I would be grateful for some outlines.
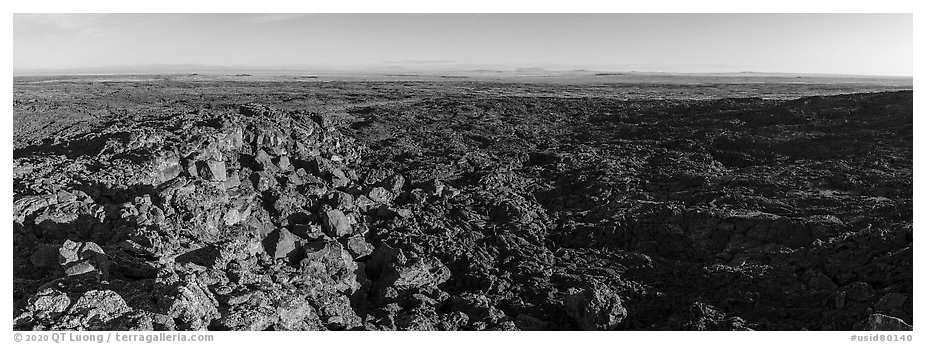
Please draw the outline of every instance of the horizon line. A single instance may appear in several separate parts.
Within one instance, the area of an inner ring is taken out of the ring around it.
[[[533,73],[609,73],[681,75],[703,75],[732,76],[746,74],[763,74],[769,76],[863,77],[874,78],[907,78],[912,79],[914,75],[847,73],[816,72],[759,71],[751,70],[725,71],[662,71],[658,70],[585,68],[578,66],[571,68],[547,67],[532,65],[522,65],[499,63],[473,63],[469,64],[453,64],[443,67],[422,68],[415,66],[392,64],[320,65],[289,65],[267,66],[183,64],[156,64],[62,68],[13,68],[13,76],[54,75],[83,75],[106,74],[111,75],[128,74],[139,75],[152,74],[184,74],[200,72],[223,72],[246,71],[275,72],[319,72],[388,73],[397,71],[430,74],[470,72]],[[491,66],[494,68],[482,68]]]

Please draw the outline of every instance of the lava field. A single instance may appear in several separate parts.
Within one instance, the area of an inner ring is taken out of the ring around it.
[[[621,89],[555,85],[521,85],[464,81],[428,82],[261,83],[172,81],[116,82],[73,80],[14,82],[13,223],[14,330],[910,330],[913,323],[912,185],[913,135],[913,91],[851,92],[829,90],[769,97],[764,89],[746,95],[695,86],[663,87],[668,97],[652,98],[649,85]],[[688,97],[691,92],[709,92],[711,96]]]

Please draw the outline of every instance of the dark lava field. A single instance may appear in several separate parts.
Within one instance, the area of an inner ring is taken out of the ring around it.
[[[165,76],[146,78],[18,78],[14,81],[13,224],[14,330],[912,330],[913,278],[912,214],[913,101],[910,89],[821,84],[568,84],[461,80],[352,82],[228,81]]]

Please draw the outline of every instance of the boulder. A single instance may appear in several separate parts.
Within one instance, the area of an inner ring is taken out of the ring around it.
[[[323,325],[330,330],[342,330],[358,328],[361,324],[361,319],[351,306],[351,302],[347,295],[340,293],[333,294],[331,293],[320,294],[309,299],[316,310]]]
[[[368,198],[374,202],[382,204],[390,203],[396,196],[391,192],[382,187],[375,187],[367,194]]]
[[[350,180],[344,172],[339,168],[335,168],[330,171],[330,177],[329,181],[333,188],[338,188],[347,186],[350,182]]]
[[[300,264],[302,272],[310,276],[323,276],[322,280],[326,280],[333,281],[334,288],[341,292],[358,290],[360,286],[357,281],[356,272],[359,266],[353,260],[349,252],[345,250],[339,242],[329,239],[324,239],[307,243],[303,246],[305,257]]]
[[[330,209],[324,210],[323,208],[322,215],[322,227],[326,235],[333,238],[337,238],[348,235],[352,233],[351,225],[346,215],[341,210],[335,209]]]
[[[52,194],[25,196],[14,200],[14,210],[13,208],[14,221],[20,223],[24,222],[25,218],[33,214],[42,209],[59,203],[57,195]]]
[[[293,166],[290,161],[288,157],[284,155],[285,156],[281,156],[277,159],[276,166],[282,171],[291,171],[293,170]]]
[[[277,172],[279,169],[272,161],[271,156],[267,152],[260,148],[254,158],[257,165],[258,170],[265,171],[273,173]]]
[[[220,160],[207,160],[201,164],[201,167],[199,171],[199,175],[203,178],[210,181],[217,182],[225,182],[229,179],[226,173],[226,166],[224,161]]]
[[[400,174],[394,174],[379,183],[378,182],[378,186],[382,186],[387,190],[395,194],[401,193],[404,187],[405,183],[405,178]]]
[[[242,331],[263,331],[267,329],[277,322],[278,318],[276,310],[267,306],[263,307],[234,307],[221,310],[221,317],[212,321],[210,327],[221,330]]]
[[[343,211],[349,211],[353,210],[354,206],[354,197],[350,194],[346,192],[338,190],[335,190],[327,195],[327,204],[336,209]]]
[[[239,170],[232,170],[232,171],[228,173],[226,179],[225,184],[226,189],[230,189],[238,187],[241,183],[240,175],[238,171]]]
[[[109,323],[117,319],[121,316],[131,311],[125,300],[117,293],[111,290],[91,290],[82,294],[67,311],[65,315],[57,321],[57,325],[64,329],[83,330],[99,330],[108,329],[112,327]]]
[[[211,321],[219,317],[218,304],[210,292],[202,283],[195,280],[188,279],[176,282],[166,288],[162,293],[158,294],[158,306],[173,319],[178,329],[183,330],[206,330]]]
[[[618,326],[627,316],[627,312],[623,305],[620,297],[608,287],[600,285],[593,284],[582,288],[570,288],[564,300],[567,314],[571,316],[576,322],[579,328],[583,330],[612,330]]]
[[[429,257],[409,259],[406,264],[397,264],[386,270],[387,274],[384,278],[384,286],[392,287],[400,290],[413,289],[427,287],[435,287],[449,280],[450,276],[450,270],[437,259]]]
[[[362,235],[354,235],[346,239],[346,245],[345,245],[347,249],[356,260],[363,257],[368,256],[373,252],[373,245],[366,241]]]
[[[156,157],[152,164],[153,164],[152,171],[151,173],[156,183],[159,184],[169,181],[179,176],[183,169],[180,163],[180,159],[174,155],[165,155],[167,154]]]
[[[266,171],[260,171],[252,174],[251,179],[254,184],[254,188],[259,191],[262,192],[274,189],[278,186],[278,182],[274,176],[270,172]]]
[[[59,249],[59,263],[63,268],[65,275],[70,276],[93,272],[101,273],[104,276],[108,276],[109,270],[109,262],[108,258],[100,246],[92,242],[82,243],[66,240]]]
[[[325,329],[318,314],[308,301],[303,297],[290,295],[281,300],[276,308],[276,313],[279,317],[274,329],[286,331],[312,331]]]
[[[55,318],[64,313],[71,305],[72,301],[66,293],[52,288],[46,288],[38,292],[29,299],[27,310],[31,312],[34,317],[43,318]]]
[[[382,205],[375,202],[365,195],[360,194],[362,195],[358,196],[354,202],[355,207],[361,212],[366,212],[377,209]]]
[[[295,171],[290,171],[286,176],[286,186],[289,187],[295,187],[303,185],[306,183],[300,175]]]
[[[297,247],[300,246],[300,238],[289,231],[285,228],[279,228],[274,231],[263,241],[268,254],[275,259],[281,259],[286,258],[292,261],[296,259]]]
[[[321,226],[313,223],[307,224],[297,224],[293,225],[291,232],[292,233],[304,239],[317,239],[325,235],[324,234]]]

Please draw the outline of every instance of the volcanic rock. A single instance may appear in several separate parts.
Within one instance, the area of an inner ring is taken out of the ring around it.
[[[297,246],[299,246],[301,240],[285,228],[279,228],[268,236],[265,240],[265,244],[267,248],[267,252],[273,259],[287,258],[292,261],[296,261]]]
[[[395,196],[389,191],[382,187],[374,187],[368,194],[369,199],[376,203],[383,204],[390,203]]]
[[[912,92],[859,83],[757,83],[751,87],[714,82],[710,88],[653,83],[646,86],[454,82],[370,83],[211,82],[198,76],[193,96],[183,76],[169,76],[138,87],[132,83],[15,80],[13,186],[13,325],[16,330],[664,330],[784,330],[909,329],[913,312]],[[265,99],[276,104],[228,106],[244,99]]]
[[[109,290],[92,290],[86,292],[78,298],[68,310],[61,322],[65,328],[80,328],[93,329],[106,328],[107,323],[130,311],[130,309],[123,298],[116,292]]]
[[[904,305],[908,298],[907,296],[902,294],[896,293],[889,293],[880,298],[874,306],[874,309],[878,311],[886,311],[899,310]]]
[[[585,330],[611,330],[617,327],[627,316],[627,310],[623,307],[622,302],[620,297],[607,287],[596,285],[592,285],[587,287],[579,289],[573,288],[569,290],[565,299],[566,312],[578,323],[579,327]]]
[[[327,235],[330,237],[336,238],[352,234],[351,224],[348,219],[342,211],[337,209],[330,209],[326,210],[323,208],[321,217],[322,221],[322,227]]]
[[[218,304],[210,291],[200,282],[193,280],[179,281],[167,286],[166,290],[158,298],[158,304],[176,323],[178,329],[193,330],[205,330],[211,321],[219,317]]]
[[[902,320],[898,318],[876,313],[871,315],[858,326],[857,330],[868,331],[912,331],[913,327]]]
[[[370,255],[374,249],[373,245],[366,241],[363,236],[359,235],[355,235],[347,238],[345,245],[347,249],[355,259],[358,259]]]
[[[59,261],[64,271],[65,275],[71,276],[95,271],[105,276],[109,274],[109,260],[101,247],[93,242],[80,243],[68,240],[59,248]]]
[[[216,160],[210,159],[205,162],[202,167],[199,171],[199,175],[208,180],[218,182],[225,182],[228,180],[228,176],[226,174],[226,167],[224,161],[220,160]]]
[[[338,241],[327,239],[322,239],[304,244],[305,257],[300,264],[302,270],[305,274],[317,276],[322,276],[329,277],[337,291],[356,290],[360,287],[355,274],[358,267],[348,251],[346,251]]]
[[[293,331],[305,331],[324,330],[325,328],[315,310],[305,298],[293,295],[288,297],[280,302],[276,309],[279,320],[275,326],[278,330]]]

